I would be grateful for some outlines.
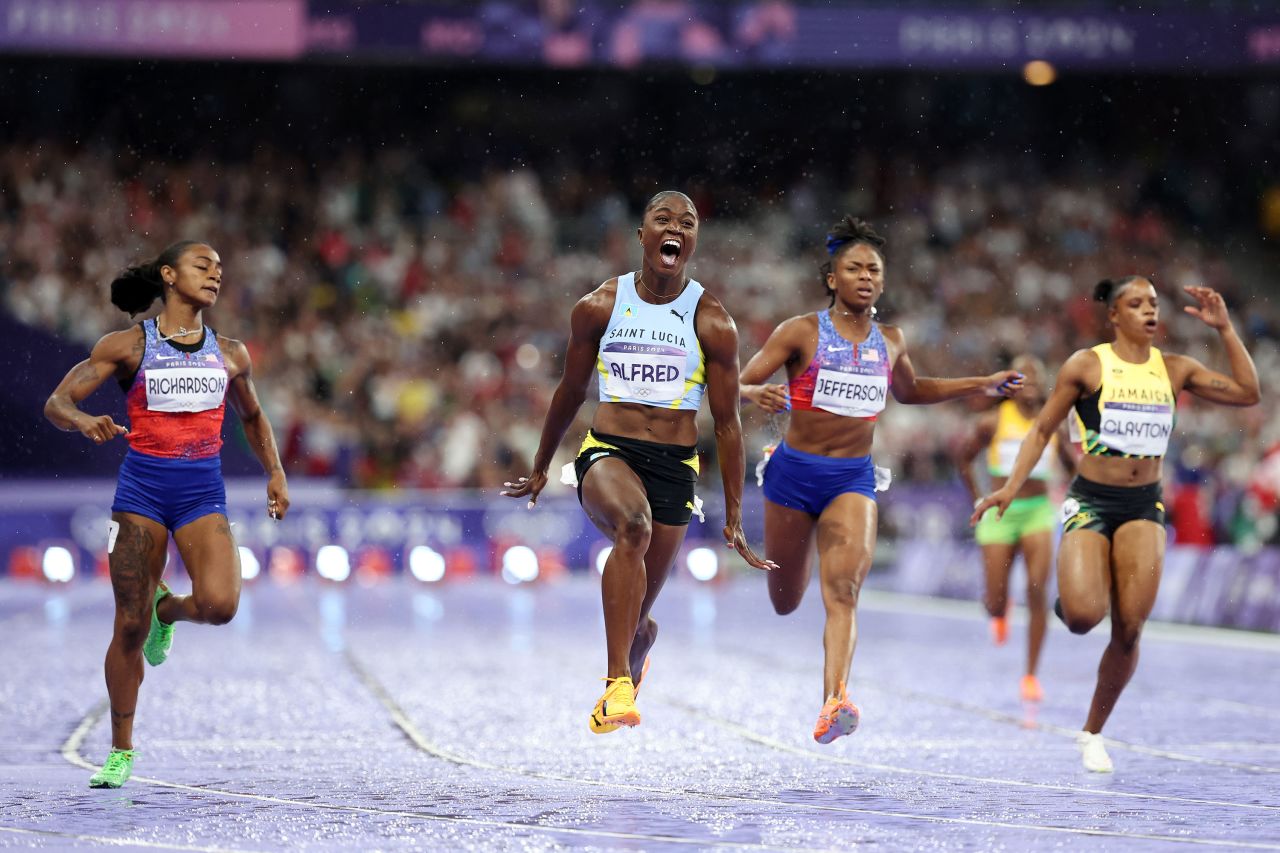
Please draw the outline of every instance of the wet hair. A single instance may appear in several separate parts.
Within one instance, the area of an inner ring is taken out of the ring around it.
[[[1147,280],[1141,275],[1130,275],[1114,279],[1104,279],[1095,285],[1093,293],[1093,300],[1104,304],[1109,308],[1113,305],[1125,288],[1134,282]]]
[[[822,286],[829,299],[829,305],[834,306],[836,294],[828,285],[827,278],[833,271],[835,261],[847,250],[858,244],[864,244],[876,251],[883,263],[885,258],[884,247],[887,241],[866,222],[847,213],[841,220],[833,225],[826,237],[826,249],[830,258],[820,266],[820,275]]]
[[[170,245],[151,261],[127,267],[110,283],[111,303],[132,316],[147,310],[158,297],[163,300],[164,282],[160,271],[163,266],[175,266],[187,249],[193,246],[209,244],[196,240],[181,240]]]
[[[696,207],[692,200],[685,193],[675,190],[663,190],[652,196],[646,204],[642,214],[647,216],[647,214],[666,198],[674,196],[683,200],[696,215],[697,211]]]

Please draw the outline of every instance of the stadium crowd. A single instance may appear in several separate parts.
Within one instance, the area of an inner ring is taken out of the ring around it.
[[[491,168],[472,179],[424,163],[411,147],[340,151],[317,167],[279,147],[264,146],[242,162],[134,157],[61,142],[0,144],[0,305],[16,319],[86,345],[130,321],[108,303],[106,285],[118,269],[186,236],[209,241],[223,255],[226,287],[208,323],[250,345],[258,390],[277,429],[290,473],[336,479],[355,488],[492,488],[527,469],[558,374],[571,305],[596,284],[637,264],[635,230],[645,195],[666,185],[621,185],[572,159]],[[1280,375],[1280,310],[1265,298],[1253,253],[1195,230],[1197,209],[1213,210],[1212,181],[1194,179],[1176,204],[1152,190],[1152,175],[1137,165],[1085,166],[1049,174],[1018,158],[960,158],[932,168],[900,157],[863,152],[845,181],[811,172],[782,187],[763,181],[756,189],[701,180],[687,187],[704,216],[693,273],[722,299],[739,324],[744,361],[782,318],[827,305],[818,271],[825,226],[847,210],[867,218],[889,239],[886,289],[879,318],[903,326],[919,372],[946,375],[994,372],[1016,353],[1032,351],[1054,369],[1075,349],[1107,338],[1101,311],[1088,297],[1099,278],[1134,272],[1151,275],[1164,296],[1162,347],[1222,365],[1213,331],[1181,312],[1180,286],[1205,283],[1223,292],[1264,378]],[[1182,400],[1167,492],[1181,541],[1256,544],[1273,537],[1280,480],[1280,405],[1266,387],[1262,406],[1236,411]],[[951,458],[984,401],[923,409],[890,405],[877,432],[877,459],[901,480],[954,481]],[[749,455],[777,437],[781,424],[748,411]],[[578,442],[593,408],[588,404],[567,442]]]

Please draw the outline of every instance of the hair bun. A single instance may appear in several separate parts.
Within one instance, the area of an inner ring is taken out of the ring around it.
[[[1104,304],[1108,303],[1115,287],[1115,282],[1111,279],[1105,279],[1100,281],[1095,285],[1093,293],[1093,300]]]

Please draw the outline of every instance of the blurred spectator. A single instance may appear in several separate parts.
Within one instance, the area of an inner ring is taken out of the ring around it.
[[[558,374],[570,306],[592,287],[634,265],[638,206],[656,185],[617,186],[568,151],[537,167],[523,163],[442,179],[442,167],[406,146],[384,146],[372,155],[341,149],[325,162],[306,162],[283,147],[259,146],[248,159],[196,157],[146,162],[89,146],[48,140],[0,146],[0,295],[5,309],[20,320],[86,344],[129,321],[109,305],[103,289],[115,271],[171,239],[195,237],[215,244],[226,263],[226,288],[210,324],[251,346],[260,389],[291,473],[331,477],[355,487],[491,487],[527,469]],[[1007,352],[1029,350],[1055,368],[1076,348],[1107,337],[1089,290],[1098,278],[1134,272],[1152,275],[1164,298],[1162,347],[1221,365],[1220,348],[1209,329],[1179,313],[1179,287],[1202,282],[1222,290],[1264,376],[1280,375],[1276,309],[1248,289],[1250,255],[1238,250],[1229,259],[1143,195],[1140,165],[1048,175],[1015,158],[959,157],[932,168],[861,151],[849,187],[807,172],[783,187],[763,179],[755,187],[704,180],[689,188],[707,207],[694,275],[721,298],[739,323],[745,359],[781,318],[826,305],[817,270],[825,226],[852,205],[889,238],[882,320],[902,325],[921,374],[954,375],[994,372]],[[1171,517],[1180,541],[1264,540],[1273,535],[1280,453],[1280,408],[1269,393],[1260,407],[1233,411],[1182,400],[1171,458]],[[972,417],[963,405],[929,409],[890,405],[877,432],[876,456],[903,480],[953,480],[948,456]],[[751,461],[781,427],[755,412],[746,412]],[[578,442],[585,420],[568,433]]]

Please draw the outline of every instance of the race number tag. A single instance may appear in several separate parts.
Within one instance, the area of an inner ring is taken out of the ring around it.
[[[120,524],[114,520],[108,520],[108,529],[107,554],[112,553],[120,530]]]
[[[1156,457],[1165,455],[1173,426],[1173,415],[1172,406],[1165,404],[1151,404],[1108,401],[1101,406],[1100,442],[1110,449],[1134,456]]]
[[[1000,440],[996,450],[999,470],[1005,472],[1005,476],[1012,471],[1022,444],[1022,438],[1009,438]],[[1046,478],[1051,475],[1052,467],[1052,458],[1051,449],[1052,445],[1047,445],[1030,474],[1032,478]]]
[[[605,370],[603,379],[605,393],[611,396],[634,399],[658,405],[679,399],[684,392],[685,380],[683,372],[688,360],[688,352],[675,346],[624,342],[605,344],[600,354]]]
[[[820,367],[815,383],[812,401],[813,406],[838,415],[863,418],[873,416],[884,410],[887,398],[888,378],[880,367],[868,368],[863,374],[856,365],[851,372]]]
[[[227,384],[227,373],[223,368],[182,367],[178,368],[151,369],[145,370],[145,383],[147,406],[150,411],[169,412],[198,412],[217,408],[223,402]]]

